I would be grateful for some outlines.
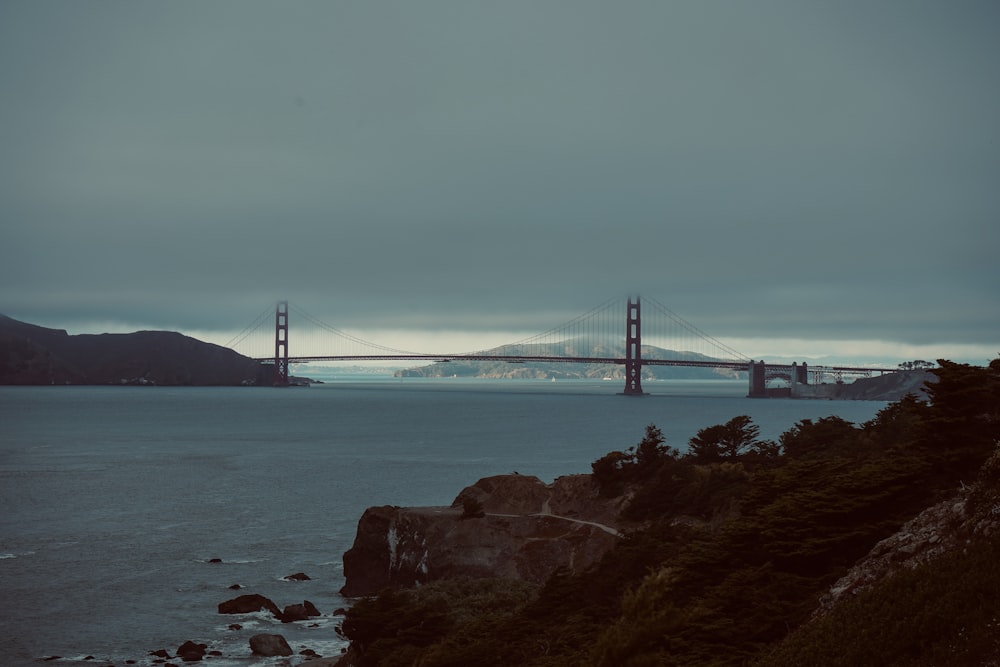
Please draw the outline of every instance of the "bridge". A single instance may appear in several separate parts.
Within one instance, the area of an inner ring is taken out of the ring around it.
[[[651,374],[647,367],[667,366],[711,369],[735,378],[746,372],[749,397],[795,396],[797,386],[833,380],[841,383],[845,377],[863,377],[892,372],[896,369],[847,366],[809,366],[805,363],[780,364],[750,359],[697,328],[654,299],[647,299],[645,314],[639,296],[626,299],[612,299],[558,327],[516,342],[478,351],[454,353],[404,351],[369,342],[332,326],[298,308],[293,312],[303,324],[296,332],[304,351],[293,355],[290,351],[290,309],[288,301],[280,301],[272,311],[270,307],[231,341],[228,346],[262,363],[273,364],[274,386],[288,386],[290,365],[298,363],[342,361],[399,361],[539,363],[569,363],[624,367],[624,395],[643,395],[642,380]],[[773,386],[779,380],[783,386]]]

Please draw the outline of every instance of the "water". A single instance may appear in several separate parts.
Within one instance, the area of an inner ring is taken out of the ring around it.
[[[211,660],[214,665],[272,665],[278,661],[251,658],[247,638],[259,632],[283,633],[296,652],[308,647],[326,656],[340,653],[333,612],[348,603],[336,593],[344,583],[341,556],[351,545],[359,516],[370,505],[448,505],[463,487],[485,476],[516,471],[550,481],[559,475],[589,472],[591,462],[611,450],[636,445],[649,422],[661,427],[668,444],[681,448],[697,430],[745,413],[753,417],[765,438],[775,438],[800,419],[837,415],[857,424],[871,418],[884,404],[875,402],[762,400],[745,399],[746,382],[710,381],[649,382],[644,397],[623,397],[618,383],[367,378],[302,388],[0,387],[0,616],[4,639],[0,665],[30,665],[47,656],[64,657],[45,664],[152,664],[148,651],[164,648],[171,653],[188,638],[208,645],[226,656]],[[279,624],[266,614],[238,617],[217,614],[217,604],[245,592],[266,595],[280,607],[308,599],[324,614],[314,623]],[[282,577],[304,571],[311,580],[291,583]],[[104,662],[83,661],[89,654]]]

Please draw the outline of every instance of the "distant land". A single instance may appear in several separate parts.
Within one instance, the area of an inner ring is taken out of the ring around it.
[[[273,368],[226,348],[171,331],[142,331],[126,334],[68,334],[65,330],[46,328],[0,315],[0,385],[138,385],[161,386],[271,386]],[[466,361],[457,359],[392,372],[395,377],[458,377],[492,379],[606,379],[616,382],[624,382],[624,368],[618,365],[551,362]],[[923,396],[924,383],[936,381],[932,371],[921,370],[892,373],[881,377],[861,378],[852,383],[802,386],[797,398],[893,401],[909,393]],[[663,366],[643,366],[644,380],[746,379],[746,372],[722,369]],[[525,346],[520,352],[525,355],[615,358],[625,355],[612,344],[582,350],[572,340],[563,343]],[[644,359],[684,359],[708,361],[712,358],[692,352],[680,352],[644,345],[642,353]],[[317,382],[306,378],[291,378],[296,385]]]
[[[603,379],[624,382],[624,366],[609,364],[586,364],[559,362],[537,362],[513,363],[502,361],[469,361],[454,359],[420,367],[394,371],[394,377],[517,379]],[[921,399],[926,398],[925,383],[937,381],[931,370],[908,370],[842,383],[827,383],[797,387],[795,398],[821,400],[861,400],[896,401],[911,393]],[[725,369],[667,366],[643,366],[643,380],[698,380],[747,379],[747,372]],[[597,347],[586,353],[568,343],[527,346],[522,351],[525,356],[557,356],[624,357],[624,352],[613,348]],[[642,346],[643,359],[680,359],[711,361],[711,357],[689,352],[679,352],[651,346]]]
[[[0,385],[148,385],[171,386],[222,386],[271,384],[270,369],[225,347],[204,342],[176,332],[160,331],[142,331],[126,334],[90,334],[70,335],[64,330],[45,328],[0,315]]]
[[[607,379],[624,381],[625,371],[624,366],[613,364],[591,364],[556,362],[535,362],[513,363],[505,361],[469,361],[454,359],[447,362],[438,362],[425,366],[394,371],[394,377],[471,377],[495,379]],[[518,353],[527,356],[614,358],[624,358],[625,354],[620,345],[597,345],[584,348],[578,347],[575,341],[569,340],[558,343],[525,345],[519,348]],[[723,368],[718,369],[674,366],[643,366],[643,380],[682,379],[738,379],[747,377],[747,373]],[[642,346],[642,359],[712,361],[716,359],[698,353],[669,350],[652,346]]]

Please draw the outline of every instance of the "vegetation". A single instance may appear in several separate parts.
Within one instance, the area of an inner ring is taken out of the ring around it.
[[[515,582],[441,583],[414,591],[387,591],[350,609],[343,627],[363,665],[632,665],[977,664],[1000,657],[996,625],[1000,614],[999,532],[966,535],[966,548],[894,576],[812,621],[819,597],[861,557],[924,508],[967,487],[970,511],[987,518],[1000,507],[1000,358],[985,368],[940,361],[928,404],[909,397],[888,406],[861,426],[833,417],[797,422],[774,443],[759,440],[757,428],[746,415],[699,431],[686,454],[666,445],[661,431],[651,423],[637,446],[607,454],[593,463],[593,479],[604,496],[628,496],[623,515],[639,526],[587,573],[558,573],[539,589],[519,588]]]
[[[485,512],[484,507],[481,501],[472,497],[467,497],[462,500],[463,511],[459,518],[462,519],[481,518],[485,516]]]

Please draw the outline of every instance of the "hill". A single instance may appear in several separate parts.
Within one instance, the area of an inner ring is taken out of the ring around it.
[[[426,366],[396,371],[394,377],[471,377],[495,379],[605,379],[624,380],[624,366],[612,364],[591,364],[555,362],[466,361],[459,358],[454,358],[446,362],[438,362]],[[530,356],[612,358],[624,358],[624,351],[620,345],[602,344],[582,346],[578,341],[569,340],[558,343],[523,345],[518,347],[516,354]],[[643,366],[643,379],[724,379],[745,378],[747,374],[726,369],[694,368],[667,366]],[[661,359],[713,361],[711,357],[691,352],[681,352],[650,346],[642,346],[643,359]]]
[[[0,385],[48,385],[59,384],[96,385],[119,384],[207,386],[216,385],[246,385],[271,382],[267,372],[259,363],[224,347],[204,342],[175,332],[159,331],[143,331],[126,334],[90,334],[70,335],[64,330],[45,328],[0,315]]]
[[[870,421],[858,426],[834,416],[797,422],[775,442],[759,441],[749,416],[700,430],[683,457],[652,424],[637,446],[595,460],[589,486],[575,481],[574,489],[601,496],[621,508],[619,519],[633,526],[596,562],[576,568],[573,547],[562,548],[565,564],[539,585],[522,573],[520,579],[496,578],[445,577],[411,588],[412,579],[355,602],[339,630],[352,644],[337,666],[400,665],[566,666],[715,665],[797,666],[802,665],[996,665],[1000,659],[1000,568],[1000,361],[983,368],[941,361],[924,402],[911,395],[887,406]],[[483,522],[483,535],[512,514],[527,513],[536,520],[577,518],[551,501],[493,511],[493,495],[466,491],[451,523]],[[402,538],[391,523],[379,533],[393,562],[413,553],[420,574],[435,573],[439,555],[459,553],[471,528],[461,527],[459,539],[444,535],[434,549],[397,550]],[[479,562],[488,562],[488,546],[475,542]],[[537,488],[541,499],[554,490]]]

